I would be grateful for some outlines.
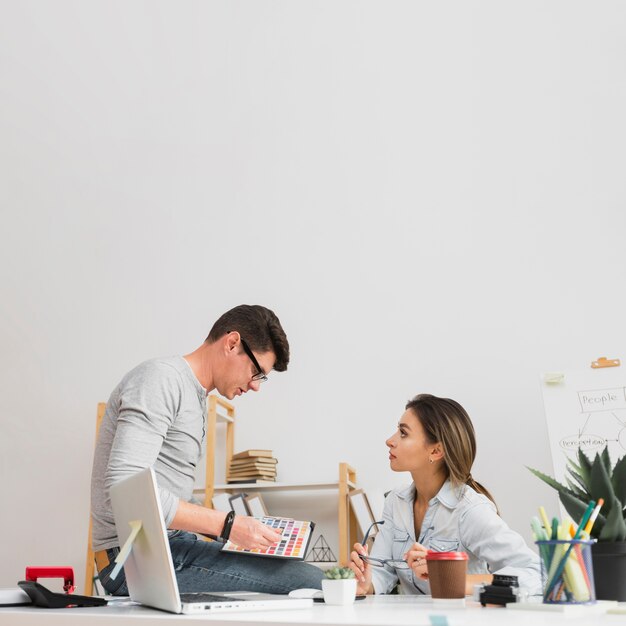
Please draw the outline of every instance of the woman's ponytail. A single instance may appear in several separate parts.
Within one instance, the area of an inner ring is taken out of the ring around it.
[[[470,476],[476,453],[476,445],[475,434],[472,422],[464,408],[456,401],[427,394],[420,394],[407,403],[406,408],[412,410],[420,422],[429,443],[440,443],[443,449],[444,455],[443,461],[447,475],[452,484],[457,486],[466,484],[477,492],[484,495],[495,504],[495,500],[488,490]]]

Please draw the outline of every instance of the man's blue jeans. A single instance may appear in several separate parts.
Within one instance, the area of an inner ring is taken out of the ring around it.
[[[183,531],[175,531],[169,535],[170,549],[180,592],[190,592],[205,591],[210,592],[243,590],[267,593],[286,594],[296,588],[321,588],[323,573],[320,569],[310,564],[298,561],[225,553],[219,552],[222,544],[215,542],[208,542],[198,539],[194,534]],[[99,578],[107,594],[129,596],[123,569],[113,581],[109,576],[114,566],[114,560],[119,552],[118,547],[107,551],[110,564],[99,573]]]

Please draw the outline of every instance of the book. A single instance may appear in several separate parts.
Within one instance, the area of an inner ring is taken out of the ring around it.
[[[314,522],[266,516],[258,519],[266,525],[282,533],[282,540],[263,550],[256,549],[252,550],[244,549],[229,541],[222,547],[222,552],[232,552],[254,556],[287,559],[304,560],[315,524]]]
[[[242,473],[242,472],[251,474],[256,473],[265,473],[276,474],[277,472],[276,467],[271,467],[265,466],[267,467],[250,467],[230,468],[229,472],[232,473]]]
[[[254,456],[263,457],[272,457],[272,450],[264,450],[252,449],[250,450],[246,450],[233,455],[232,459],[235,460],[250,457],[256,457]]]
[[[240,466],[244,466],[254,464],[270,466],[274,466],[277,464],[277,460],[272,457],[247,457],[249,458],[235,460],[231,461],[231,467]]]
[[[278,472],[274,469],[258,468],[249,467],[251,468],[234,469],[232,468],[227,472],[229,475],[236,474],[245,474],[247,475],[264,474],[272,476],[276,476]]]
[[[237,478],[235,479],[231,479],[227,480],[227,484],[246,484],[250,483],[261,484],[273,484],[277,481],[273,480],[264,478],[253,478],[245,479]]]
[[[263,472],[276,472],[276,465],[266,465],[262,463],[249,463],[245,465],[230,465],[230,472],[235,472],[260,470]]]
[[[274,481],[276,479],[276,475],[267,474],[251,473],[242,473],[238,474],[227,474],[227,480],[241,480],[257,478]]]
[[[269,478],[276,478],[276,472],[251,472],[245,471],[247,472],[228,472],[227,476],[230,478],[245,478],[247,475],[251,478],[262,478],[266,476]]]
[[[275,457],[271,456],[259,456],[251,455],[247,456],[238,458],[234,458],[230,461],[233,463],[242,463],[254,461],[259,462],[264,462],[270,464],[275,464],[279,462]]]
[[[246,466],[244,467],[240,467],[230,468],[229,473],[246,473],[250,474],[257,473],[266,473],[274,475],[278,472],[274,466]]]

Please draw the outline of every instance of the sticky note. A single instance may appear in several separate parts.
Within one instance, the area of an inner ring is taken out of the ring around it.
[[[116,564],[110,575],[110,579],[115,579],[130,554],[132,547],[134,541],[142,527],[142,521],[140,520],[129,521],[131,528],[131,533],[121,549],[115,560]]]
[[[544,382],[551,385],[563,383],[565,379],[565,374],[561,372],[546,372],[543,376]]]

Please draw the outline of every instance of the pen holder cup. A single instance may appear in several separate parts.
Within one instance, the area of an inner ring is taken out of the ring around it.
[[[595,541],[585,540],[547,540],[536,542],[540,553],[542,574],[543,592],[543,602],[547,604],[590,604],[596,602],[596,598],[593,571],[591,547]]]

